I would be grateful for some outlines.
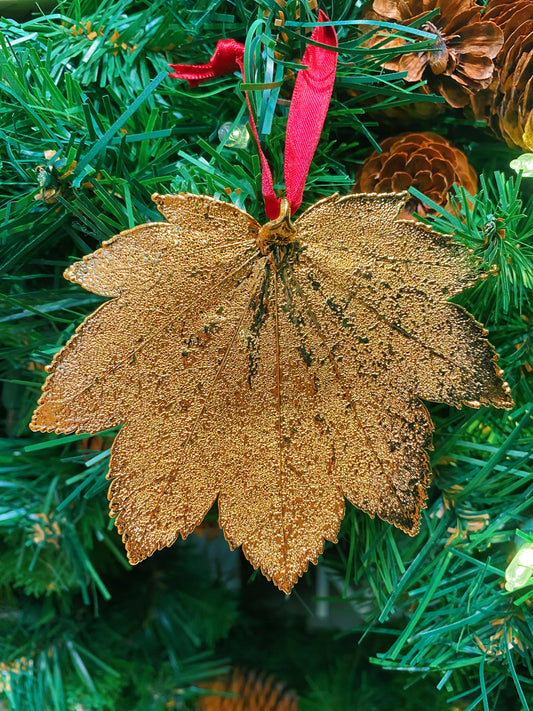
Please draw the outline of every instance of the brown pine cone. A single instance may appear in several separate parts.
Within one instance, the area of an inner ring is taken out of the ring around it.
[[[382,153],[375,151],[367,158],[359,172],[352,191],[370,193],[400,192],[413,186],[447,210],[451,208],[449,192],[454,183],[463,187],[473,196],[477,190],[477,175],[463,152],[454,147],[444,138],[431,132],[422,133],[405,133],[385,139],[380,145]],[[414,211],[423,216],[432,211],[424,204],[412,197],[406,205],[401,217],[409,219]]]
[[[533,0],[489,0],[484,18],[497,24],[503,30],[504,44],[495,59],[496,72],[493,81],[487,90],[472,98],[471,103],[477,119],[486,120],[496,133],[500,133],[509,146],[532,151],[533,149]]]
[[[365,107],[365,113],[370,117],[375,117],[381,125],[390,125],[392,131],[407,130],[413,125],[413,121],[421,122],[429,122],[437,116],[444,110],[445,104],[431,101],[417,99],[417,94],[429,94],[427,88],[419,87],[411,91],[409,103],[394,104],[390,106],[381,105],[379,108],[375,108],[376,102],[384,102],[387,96],[377,95],[365,100],[360,100],[360,104]],[[376,30],[364,41],[364,46],[370,48],[376,47],[389,49],[396,46],[403,46],[404,42],[400,38],[396,37],[387,41],[388,31],[376,25],[374,28],[364,28]],[[364,20],[384,20],[384,18],[372,10],[372,0],[362,6],[360,17]],[[348,95],[355,97],[359,96],[359,92],[352,90],[347,90]]]
[[[389,70],[407,72],[406,81],[417,82],[423,79],[427,82],[426,92],[440,93],[452,107],[459,108],[467,105],[472,94],[488,87],[492,79],[494,67],[493,60],[503,44],[503,34],[496,24],[481,18],[481,7],[472,0],[373,0],[373,10],[384,20],[393,21],[403,24],[411,24],[429,12],[439,8],[438,12],[431,20],[421,24],[420,29],[436,34],[439,38],[436,50],[403,54],[383,65]]]
[[[287,692],[281,684],[277,682],[271,677],[251,672],[243,672],[236,667],[229,675],[210,684],[205,687],[217,691],[231,692],[238,695],[238,698],[224,697],[215,695],[202,697],[197,705],[198,711],[297,711],[298,705],[296,698],[291,692]]]

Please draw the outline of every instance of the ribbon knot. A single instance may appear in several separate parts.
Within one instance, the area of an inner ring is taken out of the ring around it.
[[[196,87],[201,83],[225,74],[230,74],[238,70],[242,71],[244,54],[244,45],[233,39],[225,39],[218,42],[213,55],[207,64],[194,65],[180,64],[168,64],[175,71],[168,76],[174,78],[187,79],[190,88]]]

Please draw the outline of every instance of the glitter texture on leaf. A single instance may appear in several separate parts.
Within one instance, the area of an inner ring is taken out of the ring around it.
[[[284,200],[280,218],[262,227],[244,211],[210,197],[184,194],[153,197],[167,222],[146,224],[121,233],[66,271],[65,277],[91,291],[112,298],[88,317],[54,359],[31,425],[33,430],[89,433],[124,424],[113,445],[110,467],[110,510],[133,564],[192,532],[218,498],[219,522],[231,547],[240,546],[250,562],[286,593],[323,549],[324,539],[335,541],[344,509],[344,498],[372,516],[376,515],[412,535],[417,532],[430,474],[426,450],[431,444],[432,423],[421,398],[455,405],[511,407],[510,395],[483,327],[449,298],[475,283],[475,266],[468,251],[420,224],[396,219],[408,195],[333,195],[314,204],[292,224]]]

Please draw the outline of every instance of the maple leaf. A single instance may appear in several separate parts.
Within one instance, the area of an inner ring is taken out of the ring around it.
[[[94,433],[123,423],[113,445],[110,466],[110,510],[133,564],[192,532],[218,498],[219,522],[231,547],[241,546],[248,560],[286,593],[323,549],[324,539],[335,541],[344,509],[344,499],[413,535],[417,532],[430,474],[426,449],[431,446],[432,422],[420,398],[456,405],[511,407],[510,395],[483,327],[459,306],[446,300],[475,282],[475,266],[467,249],[417,223],[395,219],[407,195],[335,195],[313,204],[292,226],[284,200],[280,218],[262,227],[244,211],[210,197],[184,194],[153,197],[168,222],[146,224],[121,233],[65,271],[65,277],[96,293],[113,298],[90,315],[54,359],[31,425],[33,430]]]

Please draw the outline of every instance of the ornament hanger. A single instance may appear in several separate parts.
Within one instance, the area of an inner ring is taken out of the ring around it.
[[[331,98],[337,66],[337,37],[333,25],[319,25],[314,30],[302,59],[303,68],[298,73],[288,115],[285,146],[284,169],[285,187],[291,215],[297,211],[301,204],[308,171],[319,140]],[[209,63],[200,65],[169,64],[174,71],[169,77],[186,79],[191,87],[218,76],[240,70],[246,83],[244,68],[244,45],[232,39],[220,40]],[[249,111],[251,129],[257,144],[262,168],[262,191],[267,216],[271,221],[279,217],[281,206],[281,198],[277,196],[274,190],[271,170],[261,146],[248,92],[244,91]],[[331,21],[321,9],[318,15],[319,24]]]

